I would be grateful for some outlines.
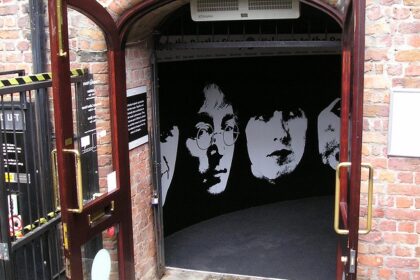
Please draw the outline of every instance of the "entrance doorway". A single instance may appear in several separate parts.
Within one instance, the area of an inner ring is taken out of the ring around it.
[[[191,21],[188,6],[178,10],[160,26],[157,51],[159,85],[161,189],[166,265],[179,268],[286,279],[334,279],[336,274],[335,264],[337,239],[333,229],[334,189],[335,169],[339,161],[341,90],[341,27],[327,16],[314,8],[301,4],[301,18],[293,20],[250,21],[213,23],[195,23]]]
[[[124,94],[117,94],[125,91],[124,76],[124,50],[120,46],[127,46],[128,30],[143,23],[143,19],[162,19],[174,6],[188,2],[184,0],[146,1],[135,5],[120,18],[116,24],[102,6],[93,0],[67,0],[62,6],[60,1],[50,1],[51,14],[58,16],[51,18],[52,66],[53,73],[56,77],[54,83],[54,97],[58,110],[56,121],[56,128],[64,128],[57,137],[57,155],[60,189],[62,201],[63,221],[67,221],[70,244],[66,254],[68,267],[66,271],[72,273],[72,278],[82,278],[80,247],[88,240],[112,224],[119,223],[119,271],[121,278],[133,278],[133,263],[132,240],[130,236],[130,216],[125,214],[130,212],[130,194],[128,186],[127,161],[128,157],[126,133],[124,129],[126,104]],[[110,114],[113,120],[111,130],[113,164],[116,170],[117,190],[105,194],[98,200],[85,205],[76,198],[77,190],[75,169],[73,156],[67,154],[69,148],[73,147],[72,131],[71,113],[66,105],[70,94],[67,72],[61,70],[69,68],[68,54],[66,7],[66,3],[87,14],[105,30],[108,46],[108,62],[110,69]],[[343,26],[342,39],[342,65],[341,112],[340,161],[352,161],[341,166],[351,170],[350,176],[338,176],[344,184],[337,186],[341,191],[336,198],[335,211],[335,230],[341,234],[346,234],[344,245],[337,253],[338,265],[337,279],[356,279],[359,204],[360,188],[360,170],[363,74],[363,55],[364,1],[341,1],[339,7],[331,7],[318,0],[302,1],[327,12]],[[204,147],[195,142],[198,149],[203,150],[207,143],[222,139],[227,146],[232,146],[244,139],[236,123],[229,122],[230,128],[213,125],[199,135],[208,135],[209,141],[204,141]],[[251,51],[262,42],[243,41],[220,44],[210,41],[196,46],[205,49],[211,45]],[[290,38],[286,44],[277,40],[264,46],[285,49],[289,48],[298,49],[326,44],[320,42],[306,42],[302,45],[299,39],[295,44]],[[86,221],[97,213],[105,215],[93,228]],[[212,181],[220,184],[222,175],[228,172],[225,167],[216,178]],[[152,202],[161,205],[158,192]],[[143,35],[148,33],[149,24],[141,29]],[[162,245],[158,249],[158,259],[161,260]],[[219,92],[216,87],[209,84],[208,89]],[[301,108],[297,110],[300,117],[306,112]],[[224,187],[220,185],[211,191],[217,192]],[[159,153],[160,144],[157,148],[156,159],[160,158]],[[162,13],[157,16],[152,13],[159,9]],[[77,230],[83,240],[75,238]],[[265,55],[272,58],[278,54]],[[198,131],[206,127],[197,126]],[[181,44],[178,49],[186,48]],[[82,227],[85,234],[80,234]],[[329,41],[327,48],[332,47]],[[190,49],[192,44],[186,44]],[[211,183],[207,177],[206,183]],[[158,229],[155,234],[161,234]],[[225,121],[223,116],[221,123]]]

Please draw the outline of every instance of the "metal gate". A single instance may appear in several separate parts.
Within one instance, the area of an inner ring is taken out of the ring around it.
[[[40,74],[25,76],[23,71],[0,72],[0,75],[18,74],[18,77],[0,80],[0,145],[3,149],[0,158],[0,279],[60,279],[64,277],[63,253],[62,248],[60,215],[59,206],[55,181],[52,175],[51,151],[55,148],[51,91],[51,74]],[[89,78],[85,70],[74,70],[72,74],[72,82],[75,93],[85,90],[82,83]]]

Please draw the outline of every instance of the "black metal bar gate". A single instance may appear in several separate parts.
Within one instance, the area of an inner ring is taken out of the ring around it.
[[[54,147],[54,134],[52,105],[50,96],[51,74],[39,74],[25,77],[23,71],[8,71],[0,74],[5,75],[16,74],[23,76],[0,80],[0,146],[2,150],[0,156],[0,279],[62,279],[64,270],[62,251],[60,214],[57,207],[52,175],[50,154]],[[78,75],[71,77],[75,92],[83,90],[83,81],[87,80],[88,74],[80,70]]]

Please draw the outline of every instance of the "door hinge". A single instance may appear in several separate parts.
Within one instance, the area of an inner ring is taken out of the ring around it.
[[[154,167],[156,176],[160,176],[161,172],[161,167],[160,162],[155,162],[157,161],[153,162]]]
[[[354,274],[356,271],[356,251],[354,249],[350,249],[350,256],[349,269],[349,273],[350,273]]]
[[[63,228],[63,241],[64,249],[67,250],[69,249],[68,231],[67,227],[67,223],[64,223],[62,224]]]
[[[70,279],[71,279],[71,267],[69,258],[65,257],[65,273],[67,278]]]
[[[0,260],[8,261],[9,259],[9,251],[8,244],[6,243],[0,243]]]
[[[152,196],[152,200],[151,204],[155,206],[159,204],[159,197],[157,191],[154,191]]]

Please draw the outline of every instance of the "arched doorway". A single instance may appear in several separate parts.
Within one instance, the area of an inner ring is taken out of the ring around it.
[[[342,130],[350,133],[342,133],[340,138],[341,162],[352,161],[351,174],[351,180],[347,180],[347,176],[341,170],[341,192],[336,204],[339,209],[336,213],[342,227],[349,227],[350,237],[343,248],[339,248],[340,252],[337,256],[337,278],[341,279],[345,265],[348,273],[346,277],[350,279],[355,277],[357,246],[357,229],[352,227],[358,227],[357,214],[359,210],[358,202],[360,167],[360,141],[361,97],[363,87],[362,74],[354,74],[363,69],[363,53],[364,3],[339,2],[333,7],[320,1],[303,1],[309,5],[323,11],[342,26],[342,75],[341,79],[342,115],[341,122]],[[155,30],[152,26],[156,26],[158,22],[170,19],[172,12],[187,2],[181,1],[170,1],[166,3],[162,2],[154,7],[153,3],[138,5],[120,19],[120,28],[123,32],[125,39],[129,41],[139,35]],[[183,46],[174,47],[171,51],[175,53],[180,49],[195,48],[187,44]],[[241,46],[244,48],[255,47],[254,42],[249,42]],[[209,47],[196,41],[198,47],[201,51]],[[156,153],[155,161],[160,162],[159,149]],[[213,48],[221,47],[222,43],[215,42]],[[229,48],[241,47],[232,43]],[[191,53],[185,57],[182,59],[191,59]],[[348,219],[349,215],[354,218],[353,223]],[[147,13],[150,9],[156,8],[153,13]],[[157,182],[161,174],[155,174]],[[156,132],[155,139],[159,138],[159,132]],[[160,259],[164,259],[162,249]],[[155,38],[155,47],[159,44]],[[224,43],[226,49],[229,44]],[[346,188],[351,185],[350,191]],[[160,202],[164,202],[162,196]],[[158,213],[161,208],[157,208]],[[159,88],[163,85],[159,84]]]
[[[163,212],[163,227],[165,234],[165,263],[170,267],[284,279],[331,279],[335,277],[336,239],[331,223],[333,216],[334,170],[338,162],[339,146],[341,28],[335,21],[315,8],[301,3],[299,19],[266,21],[192,22],[188,5],[178,10],[157,29],[156,52],[159,86],[159,102],[160,146],[162,173],[161,179]]]
[[[347,176],[342,174],[341,195],[338,199],[339,206],[338,216],[342,221],[340,225],[348,231],[348,241],[337,256],[339,269],[337,274],[340,279],[343,272],[347,279],[355,279],[358,229],[360,170],[362,89],[363,85],[362,77],[363,69],[363,35],[364,3],[360,2],[354,3],[344,2],[334,8],[317,1],[308,1],[309,4],[327,12],[343,26],[342,69],[342,115],[347,116],[341,118],[341,130],[347,133],[341,133],[341,156],[340,161],[351,161],[351,180],[347,180]],[[110,58],[113,71],[121,75],[124,64],[121,59],[120,47],[125,46],[128,38],[137,38],[129,32],[138,30],[142,36],[154,29],[153,22],[158,22],[176,8],[182,5],[186,1],[147,1],[136,5],[120,18],[117,24],[119,38],[115,40],[116,44],[112,50]],[[112,112],[117,116],[115,130],[117,136],[113,138],[113,145],[117,146],[116,163],[119,185],[125,182],[121,171],[125,165],[126,153],[124,146],[124,137],[120,136],[124,134],[124,125],[118,126],[124,120],[124,110],[120,111],[125,105],[124,99],[119,99],[119,94],[113,93],[114,98]],[[61,58],[66,46],[61,51],[59,29],[51,29],[53,43],[53,53],[57,54],[59,58],[53,62],[54,72],[59,73],[61,63],[65,63],[65,59]],[[84,2],[78,1],[70,1],[68,2],[82,11],[103,10],[91,1]],[[100,20],[110,21],[110,17],[106,13],[100,13],[91,16]],[[57,145],[59,150],[71,144],[66,142],[67,136],[62,134],[61,144]],[[56,1],[51,1],[51,10],[56,11],[61,9],[60,5],[56,6]],[[98,203],[102,205],[97,207],[107,207],[108,199],[101,199]],[[74,172],[65,172],[64,177],[71,179]],[[59,167],[63,162],[64,156],[59,153]],[[159,259],[163,260],[162,247],[159,247]],[[118,85],[122,81],[114,76],[113,82]],[[159,219],[161,209],[157,207],[157,219]],[[124,198],[129,201],[129,195],[124,191]],[[147,25],[143,25],[151,18],[153,23]],[[106,34],[114,38],[115,31]],[[122,234],[127,234],[127,223]],[[65,180],[60,177],[60,183],[66,184]],[[159,159],[159,149],[157,149],[156,158]],[[126,270],[122,265],[123,271],[130,273],[130,269]],[[58,21],[53,26],[61,25],[58,17]],[[159,137],[157,128],[154,137]],[[351,187],[347,196],[347,185]],[[67,84],[64,77],[61,84]],[[65,127],[65,123],[56,125]],[[70,233],[76,229],[70,227]],[[123,112],[120,116],[115,112],[119,112]],[[71,244],[77,247],[79,243]],[[129,251],[126,256],[130,259]],[[120,85],[120,90],[125,87]],[[70,131],[64,130],[64,134]],[[118,145],[121,141],[122,147]],[[75,205],[74,200],[71,204]]]

